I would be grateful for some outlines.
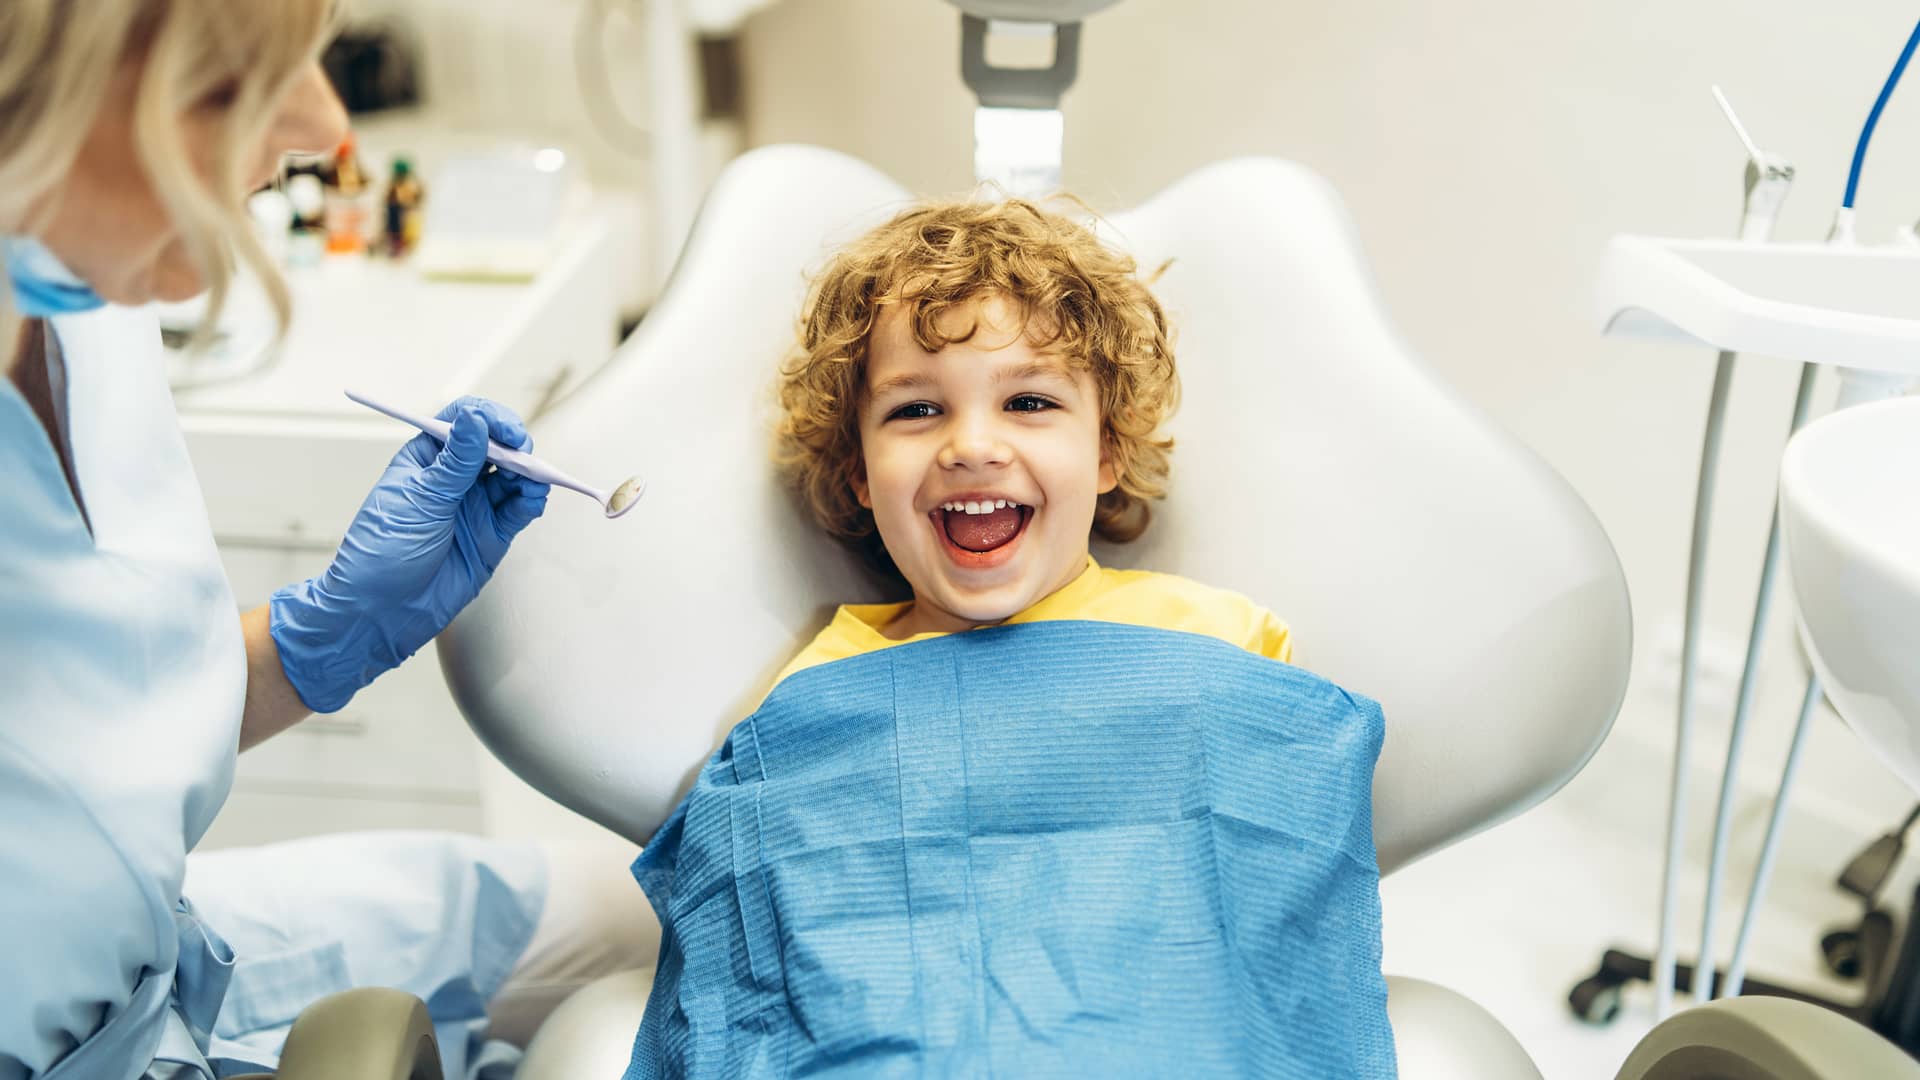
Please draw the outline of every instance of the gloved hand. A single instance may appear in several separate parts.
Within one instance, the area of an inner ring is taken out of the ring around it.
[[[337,710],[377,676],[398,665],[444,628],[477,594],[503,558],[513,537],[543,512],[550,486],[490,467],[485,458],[488,438],[520,450],[531,450],[532,441],[518,417],[507,407],[479,397],[462,397],[437,414],[453,426],[447,446],[425,434],[418,435],[400,449],[359,510],[328,569],[317,577],[282,588],[271,597],[269,625],[285,674],[304,703],[318,713]]]

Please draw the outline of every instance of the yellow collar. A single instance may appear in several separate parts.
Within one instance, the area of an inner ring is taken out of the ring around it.
[[[948,632],[930,631],[897,640],[886,637],[882,630],[909,607],[912,601],[896,603],[842,606],[835,616],[835,628],[860,645],[860,652],[944,636]],[[1089,554],[1084,570],[1069,583],[1000,623],[987,625],[1005,625],[1068,618],[1098,593],[1103,570]]]

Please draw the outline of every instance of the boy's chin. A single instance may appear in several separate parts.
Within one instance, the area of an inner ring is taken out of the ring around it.
[[[980,626],[997,624],[1005,621],[1031,605],[1027,604],[1014,605],[1010,604],[990,607],[975,607],[952,613],[959,618],[973,625]]]
[[[944,583],[929,589],[909,579],[913,605],[917,610],[917,621],[946,623],[961,622],[970,627],[1000,623],[1017,614],[1032,603],[1013,596],[985,596],[973,593],[957,596],[952,588]],[[948,630],[959,629],[948,625]]]
[[[976,625],[986,625],[1002,622],[1022,612],[1042,598],[1038,595],[1027,595],[1027,591],[1016,584],[988,595],[972,595],[952,598],[954,603],[940,605],[951,615]]]

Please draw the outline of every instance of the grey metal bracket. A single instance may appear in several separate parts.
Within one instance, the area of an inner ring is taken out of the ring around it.
[[[989,30],[989,20],[970,14],[962,14],[961,68],[964,80],[975,93],[982,107],[997,108],[1058,109],[1061,95],[1076,81],[1080,22],[1055,23],[1055,49],[1052,67],[1012,69],[996,67],[987,62],[985,46]]]
[[[992,20],[1002,20],[1057,23],[1079,21],[1117,4],[1121,0],[948,0],[965,13]]]

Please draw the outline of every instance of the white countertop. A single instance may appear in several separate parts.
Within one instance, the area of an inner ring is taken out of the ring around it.
[[[219,541],[331,549],[374,480],[412,429],[346,399],[348,387],[413,412],[430,416],[456,397],[471,394],[492,398],[518,411],[536,432],[538,411],[584,380],[610,357],[619,337],[610,258],[616,241],[603,216],[590,213],[573,222],[535,278],[519,283],[427,280],[406,262],[342,256],[288,272],[293,312],[287,334],[265,363],[221,381],[175,388],[176,408]],[[235,299],[231,340],[207,364],[231,368],[259,353],[272,328],[261,297]]]
[[[458,395],[475,391],[544,310],[572,301],[568,291],[611,242],[603,221],[593,217],[577,223],[535,280],[522,283],[428,280],[406,261],[331,255],[318,266],[287,270],[294,314],[285,337],[265,363],[246,376],[177,390],[174,398],[182,415],[367,419],[372,415],[343,397],[344,388],[364,389],[373,396],[429,413]],[[268,332],[263,309],[239,300],[237,338]]]

